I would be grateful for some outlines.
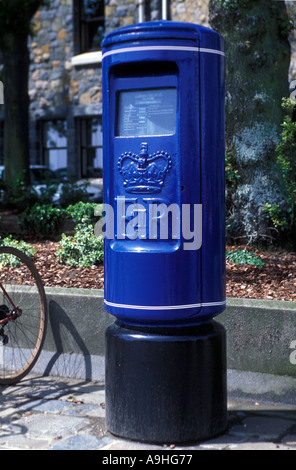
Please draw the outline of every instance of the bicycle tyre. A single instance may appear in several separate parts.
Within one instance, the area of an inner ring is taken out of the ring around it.
[[[0,313],[6,322],[5,316],[8,310],[13,310],[11,300],[13,304],[22,310],[21,315],[17,318],[8,322],[0,325],[0,385],[12,385],[23,379],[34,367],[39,357],[43,347],[47,331],[48,317],[47,304],[45,290],[39,273],[31,259],[24,253],[15,248],[9,247],[0,247],[0,281],[9,295],[10,301],[0,288]]]

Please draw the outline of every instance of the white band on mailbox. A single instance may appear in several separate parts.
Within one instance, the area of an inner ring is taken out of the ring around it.
[[[160,306],[141,306],[137,305],[121,304],[110,302],[106,300],[104,300],[105,304],[111,307],[142,310],[166,310],[187,309],[192,308],[209,307],[213,307],[226,305],[226,301],[214,302],[203,303],[191,304],[182,305]]]
[[[117,49],[105,52],[102,57],[103,59],[108,56],[115,54],[132,52],[151,51],[163,51],[167,50],[172,51],[178,51],[199,52],[217,54],[225,57],[225,53],[222,51],[214,49],[196,47],[186,46],[170,46],[160,45],[158,46],[140,46]]]

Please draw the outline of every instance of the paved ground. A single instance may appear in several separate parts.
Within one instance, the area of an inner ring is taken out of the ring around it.
[[[105,396],[104,387],[98,383],[86,382],[63,378],[37,377],[32,376],[14,387],[0,388],[0,450],[102,450],[102,456],[113,455],[111,451],[124,450],[167,451],[175,455],[186,450],[186,455],[194,450],[296,450],[296,405],[229,398],[229,428],[225,434],[209,441],[181,447],[177,445],[152,445],[128,441],[113,436],[105,429]]]

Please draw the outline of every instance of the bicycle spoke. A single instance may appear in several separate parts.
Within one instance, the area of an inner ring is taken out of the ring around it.
[[[28,257],[13,248],[0,247],[0,371],[0,384],[12,384],[22,379],[34,366],[40,354],[45,338],[47,323],[47,308],[45,294],[40,277],[34,265]]]

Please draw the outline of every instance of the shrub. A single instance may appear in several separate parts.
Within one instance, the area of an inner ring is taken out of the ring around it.
[[[295,246],[296,216],[296,137],[295,106],[293,102],[289,99],[284,98],[282,102],[282,106],[286,113],[282,126],[283,130],[281,136],[281,140],[276,149],[278,167],[285,200],[280,204],[273,204],[267,203],[263,206],[263,210],[267,213],[274,227],[283,233],[287,241],[290,238]]]
[[[58,186],[56,182],[49,180],[37,190],[34,186],[27,186],[24,179],[23,172],[19,172],[10,188],[9,193],[9,197],[8,206],[19,211],[19,212],[23,212],[27,207],[31,207],[35,204],[39,203],[40,205],[47,204],[51,204],[54,196],[57,190]],[[1,189],[6,189],[4,181],[1,186]]]
[[[31,208],[27,208],[20,216],[20,224],[22,229],[36,235],[55,235],[59,233],[67,217],[67,213],[66,210],[59,207],[56,207],[51,204],[45,204],[41,205],[37,203]]]
[[[26,185],[24,179],[24,172],[19,172],[16,176],[13,184],[9,189],[9,202],[8,204],[11,208],[19,210],[21,212],[27,208],[27,207],[32,205],[37,202],[38,198],[36,191]],[[7,189],[4,184],[4,189]]]
[[[236,192],[240,177],[237,166],[235,151],[226,152],[225,157],[225,196],[226,220],[226,236],[228,237],[237,230],[237,222],[235,218],[233,218],[232,211],[233,213],[234,204],[233,200]]]
[[[61,262],[73,266],[89,267],[100,263],[103,259],[103,239],[97,237],[94,233],[93,225],[89,224],[83,218],[82,223],[77,225],[75,233],[73,237],[62,234],[62,238],[60,242],[61,249],[56,252],[56,254]]]
[[[271,220],[275,228],[282,231],[286,231],[290,229],[291,227],[289,223],[288,217],[292,210],[292,209],[288,207],[284,212],[279,204],[274,204],[266,203],[263,207],[263,211],[268,213],[269,217]]]
[[[85,203],[81,201],[73,205],[68,206],[66,210],[70,217],[72,217],[73,221],[76,223],[81,223],[83,219],[86,224],[90,224],[94,226],[97,221],[97,216],[95,216],[95,211],[97,208],[98,204],[94,203]]]
[[[245,249],[236,249],[238,250],[230,251],[226,251],[226,258],[230,260],[233,264],[237,264],[244,265],[244,264],[257,266],[258,267],[262,268],[265,264],[261,258],[257,256],[254,252],[251,252]]]
[[[28,244],[23,241],[18,241],[12,238],[11,234],[10,236],[3,239],[0,239],[0,246],[12,247],[17,249],[21,251],[27,255],[27,256],[32,257],[37,251],[32,245]],[[0,254],[0,267],[9,264],[13,267],[16,267],[21,264],[19,260],[15,257],[11,255],[4,254]]]
[[[59,203],[61,206],[65,208],[72,204],[75,204],[81,201],[85,202],[89,202],[89,195],[87,189],[88,183],[84,184],[78,185],[73,182],[68,181],[63,183],[61,190],[60,198]]]

